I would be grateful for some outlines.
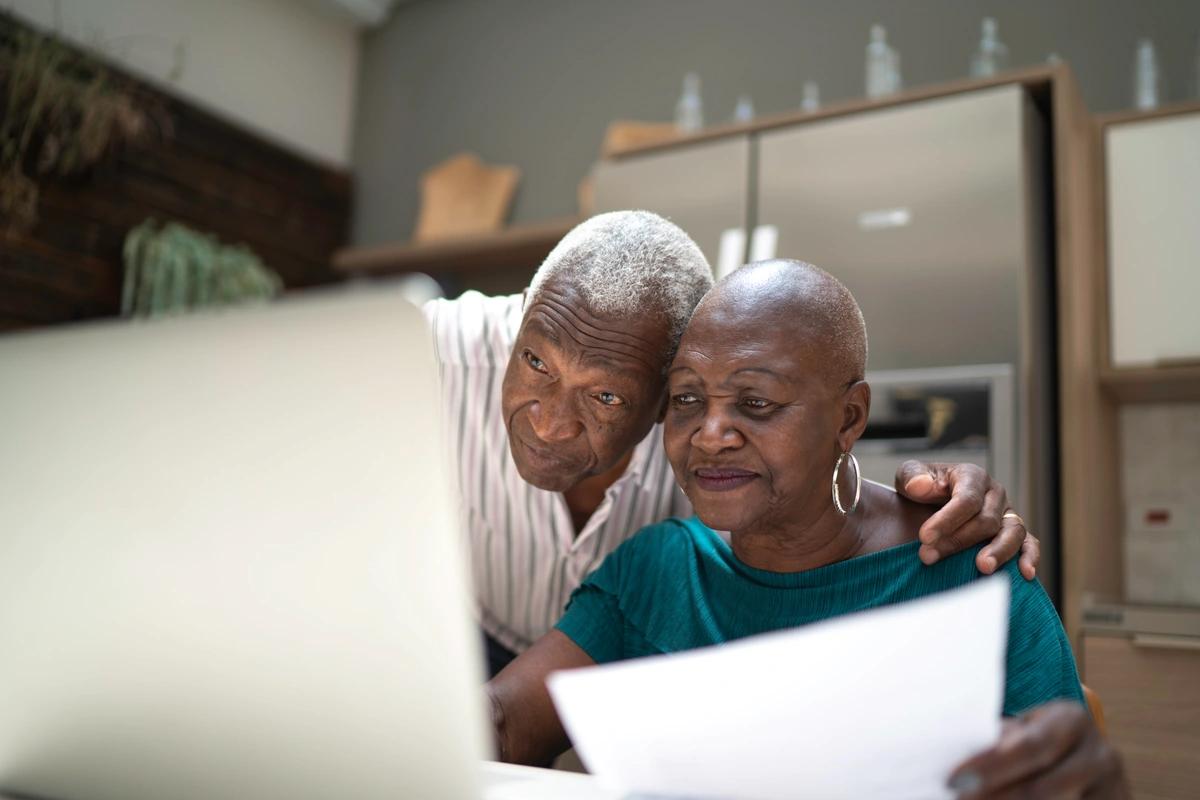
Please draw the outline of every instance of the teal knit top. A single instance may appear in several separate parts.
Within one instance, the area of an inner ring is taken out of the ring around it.
[[[738,560],[729,544],[695,517],[685,520],[671,519],[647,527],[616,549],[573,595],[557,627],[598,663],[699,648],[766,632],[796,627],[862,610],[898,603],[960,586],[982,577],[973,564],[978,547],[925,566],[917,559],[917,541],[799,573],[776,573],[749,567]],[[1012,715],[1054,699],[1084,700],[1072,652],[1055,609],[1039,583],[1023,579],[1014,559],[1001,568],[1011,581],[1010,620],[1006,660],[1005,715]]]

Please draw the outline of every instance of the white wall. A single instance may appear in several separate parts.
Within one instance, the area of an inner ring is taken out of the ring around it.
[[[355,24],[344,16],[320,11],[320,6],[299,0],[58,0],[61,31],[68,38],[100,49],[126,68],[176,94],[302,154],[340,167],[349,162],[359,55],[359,36]],[[55,0],[0,0],[0,6],[46,30],[56,28]],[[177,79],[169,80],[178,50],[183,52],[183,68]]]

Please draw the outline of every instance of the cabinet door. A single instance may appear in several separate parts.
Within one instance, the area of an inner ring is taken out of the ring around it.
[[[1111,360],[1115,367],[1135,367],[1175,361],[1200,361],[1200,317],[1194,308],[1200,292],[1200,112],[1112,126],[1106,132],[1107,191],[1110,291]]]
[[[745,234],[750,155],[749,137],[742,136],[657,151],[642,155],[599,162],[593,171],[595,206],[597,212],[627,209],[645,209],[665,216],[687,231],[699,246],[714,269],[723,263],[740,266],[745,256]]]
[[[1178,800],[1195,797],[1200,778],[1200,638],[1176,636],[1162,636],[1131,639],[1086,634],[1082,642],[1082,679],[1101,700],[1110,739],[1122,755],[1135,796],[1147,800]]]
[[[847,285],[862,307],[870,336],[870,369],[890,369],[992,363],[1018,363],[1021,284],[1031,245],[1026,208],[1027,159],[1025,155],[1024,94],[1019,87],[1009,86],[821,121],[760,136],[757,223],[778,228],[776,255],[808,261],[831,272]]]

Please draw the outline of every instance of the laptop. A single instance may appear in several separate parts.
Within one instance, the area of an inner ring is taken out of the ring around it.
[[[419,311],[392,292],[365,292],[146,322],[110,321],[0,337],[0,794],[61,800],[370,799],[479,797],[480,763],[489,753],[479,636],[471,621],[463,557],[439,430],[439,395],[426,325]]]

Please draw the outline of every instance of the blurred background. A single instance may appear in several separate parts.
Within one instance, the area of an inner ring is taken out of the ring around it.
[[[842,278],[861,302],[871,337],[872,419],[859,453],[866,476],[887,482],[903,458],[979,462],[1000,480],[1044,546],[1040,577],[1064,617],[1086,683],[1099,694],[1141,796],[1191,797],[1200,780],[1200,469],[1200,88],[1200,4],[1194,0],[641,0],[0,0],[0,334],[107,317],[150,318],[275,297],[312,286],[401,281],[413,299],[521,291],[544,256],[577,221],[593,213],[638,206],[669,216],[694,237],[720,276],[748,260],[778,256],[810,260]]]

